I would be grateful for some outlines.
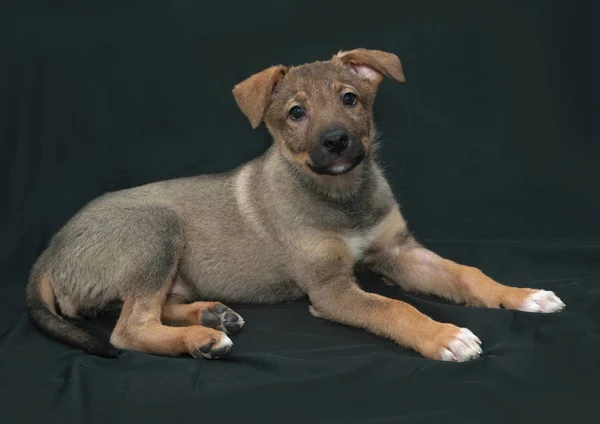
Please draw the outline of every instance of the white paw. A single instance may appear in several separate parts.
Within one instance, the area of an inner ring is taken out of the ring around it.
[[[519,310],[530,312],[548,313],[557,312],[563,310],[566,306],[559,297],[555,295],[552,291],[538,290],[527,297]]]
[[[217,349],[228,349],[232,347],[233,346],[233,342],[232,341],[227,335],[223,335],[219,343],[218,343],[212,348]]]
[[[451,340],[442,352],[442,360],[447,361],[462,362],[477,358],[482,352],[481,343],[480,339],[476,336],[467,328],[461,328],[453,340]]]
[[[201,347],[199,351],[201,355],[208,359],[214,359],[219,358],[225,355],[230,352],[233,345],[233,343],[229,337],[223,333],[219,342],[210,346],[208,351],[204,350]]]

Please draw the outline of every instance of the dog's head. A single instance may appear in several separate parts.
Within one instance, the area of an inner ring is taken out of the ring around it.
[[[374,133],[372,110],[377,88],[384,75],[398,82],[405,82],[400,60],[395,54],[375,50],[358,49],[339,53],[329,61],[306,64],[297,67],[273,66],[251,76],[234,87],[233,93],[239,107],[249,120],[254,129],[263,121],[286,158],[303,170],[318,175],[341,175],[352,171],[369,154]]]

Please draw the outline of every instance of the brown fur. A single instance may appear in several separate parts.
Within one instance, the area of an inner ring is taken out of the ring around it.
[[[56,314],[55,301],[55,297],[51,282],[49,277],[46,273],[41,277],[40,284],[41,300],[46,304],[49,310],[54,314]]]
[[[404,83],[406,81],[399,58],[396,55],[381,51],[375,50],[370,50],[359,48],[351,51],[341,52],[334,56],[333,61],[340,62],[345,65],[359,64],[368,66],[377,71],[380,75],[384,75],[400,83]],[[382,78],[381,76],[377,78],[376,83],[380,82]]]
[[[376,239],[369,255],[369,261],[372,267],[382,274],[387,280],[396,284],[407,290],[433,294],[458,302],[473,306],[481,306],[495,308],[503,307],[515,309],[522,305],[525,298],[532,294],[533,290],[509,287],[500,284],[488,277],[477,268],[461,265],[449,260],[442,258],[419,245],[411,236],[407,235],[407,228],[398,211],[394,209],[385,221],[385,230],[380,238]]]
[[[364,144],[367,151],[374,134],[374,129],[370,118],[375,97],[376,84],[370,81],[357,80],[350,70],[341,63],[331,66],[332,62],[318,62],[302,67],[290,68],[285,76],[286,84],[282,84],[276,96],[273,97],[265,115],[265,120],[275,142],[283,150],[293,153],[292,158],[302,167],[308,159],[299,153],[306,153],[315,149],[318,136],[325,129],[333,125],[340,125],[348,128],[350,133],[354,133]],[[359,102],[356,108],[344,110],[338,99],[344,89],[358,94]],[[295,122],[287,118],[287,111],[296,104],[301,105],[306,109],[309,119]],[[242,88],[238,85],[233,94],[243,98],[253,98],[257,103],[261,101],[260,97],[247,94],[242,97],[241,92]],[[253,107],[254,110],[262,110],[265,106],[258,104]],[[264,80],[267,76],[252,76],[253,79]],[[268,69],[257,75],[273,72]],[[302,90],[303,86],[308,86],[309,90]],[[323,81],[334,81],[331,85]],[[318,73],[319,79],[314,78]]]
[[[187,304],[188,303],[183,303],[182,299],[175,296],[171,296],[164,305],[161,318],[162,322],[169,325],[186,326],[197,325],[201,323],[201,316],[204,310],[213,310],[215,306],[220,305],[218,302],[203,302],[199,301]]]
[[[283,76],[288,69],[283,66],[273,66],[237,85],[234,89],[235,98],[237,102],[238,106],[249,119],[253,128],[256,128],[262,121],[268,104],[268,100],[271,96],[274,88],[277,83]]]
[[[219,342],[225,336],[223,332],[197,325],[192,325],[185,327],[172,327],[161,324],[160,318],[163,300],[163,295],[158,295],[145,301],[140,301],[133,298],[126,300],[118,323],[111,337],[111,342],[116,348],[135,350],[156,354],[175,356],[187,353],[194,355],[203,345]]]
[[[397,55],[375,50],[358,49],[339,53],[330,60],[293,67],[272,66],[234,86],[233,96],[254,129],[263,121],[275,141],[264,155],[226,174],[169,180],[108,194],[89,203],[58,232],[33,267],[27,291],[31,319],[42,331],[64,342],[99,355],[115,356],[115,347],[166,355],[187,354],[212,358],[227,354],[233,342],[226,336],[242,329],[244,319],[218,301],[272,303],[309,296],[313,315],[368,330],[438,360],[468,360],[481,354],[480,340],[468,330],[433,320],[406,303],[363,291],[352,274],[356,264],[362,263],[391,283],[406,289],[434,294],[471,305],[548,312],[560,310],[564,305],[552,292],[508,287],[497,283],[478,270],[442,258],[424,248],[411,236],[392,192],[376,160],[376,140],[372,109],[378,87],[384,75],[399,83],[406,81]],[[56,313],[56,302],[64,315],[73,317],[100,309],[117,300],[124,306],[107,347]],[[342,150],[332,151],[325,143],[344,143]],[[291,109],[298,107],[302,113],[296,116]]]
[[[349,280],[345,282],[340,282],[338,287],[330,293],[323,293],[321,302],[328,305],[323,313],[314,306],[316,302],[311,298],[313,305],[310,311],[313,315],[367,330],[373,333],[390,339],[403,346],[416,350],[424,356],[429,358],[441,360],[442,349],[457,335],[457,327],[450,324],[438,323],[425,315],[407,303],[362,291],[353,281]]]

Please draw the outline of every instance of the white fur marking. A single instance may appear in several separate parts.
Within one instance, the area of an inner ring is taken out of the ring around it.
[[[351,252],[356,261],[357,260],[360,259],[367,248],[370,242],[369,238],[365,236],[359,235],[349,236],[344,237],[344,240]]]
[[[242,216],[260,233],[264,235],[265,231],[249,199],[248,184],[251,168],[247,167],[243,167],[235,180],[235,195],[239,210]]]
[[[469,360],[479,357],[482,352],[481,343],[478,337],[474,335],[471,331],[466,328],[461,328],[454,339],[448,343],[446,347],[442,349],[441,356],[442,360],[447,361],[463,362]]]
[[[223,348],[227,348],[228,346],[229,350],[231,350],[231,346],[233,346],[233,342],[231,340],[227,335],[223,334],[220,342],[219,342],[214,345],[213,345],[211,350],[217,350]],[[216,357],[211,356],[211,352],[206,353],[200,352],[203,356],[209,359],[216,359]]]
[[[214,348],[217,349],[224,347],[230,347],[234,344],[233,343],[230,338],[226,335],[223,335],[220,342],[215,345]]]
[[[339,164],[341,165],[336,165],[330,168],[330,172],[334,173],[335,174],[340,174],[347,170],[351,165],[349,164]]]
[[[520,310],[528,312],[549,313],[562,311],[566,305],[562,301],[562,300],[551,291],[541,290],[537,290],[525,299]]]
[[[346,244],[350,250],[353,256],[356,261],[360,260],[365,252],[371,246],[373,242],[382,232],[382,227],[385,222],[385,217],[375,226],[363,232],[350,234],[343,237]]]
[[[389,255],[393,257],[393,256],[397,256],[400,254],[401,250],[400,246],[395,246],[389,249]]]
[[[457,361],[457,357],[449,350],[445,348],[444,348],[442,352],[442,360],[447,361],[451,361],[455,362]]]

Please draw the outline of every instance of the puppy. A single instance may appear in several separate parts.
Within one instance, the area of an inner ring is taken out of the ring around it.
[[[361,290],[352,272],[358,262],[404,290],[433,294],[469,305],[535,312],[557,312],[566,305],[552,292],[500,285],[476,269],[444,259],[419,244],[409,231],[392,192],[375,158],[375,128],[372,111],[378,85],[385,76],[399,83],[406,81],[397,55],[377,50],[358,49],[337,53],[332,59],[294,67],[272,66],[236,85],[232,92],[238,105],[254,129],[264,122],[274,142],[263,155],[228,173],[170,180],[106,194],[86,205],[55,235],[32,269],[27,291],[30,319],[44,332],[61,341],[99,355],[114,356],[117,348],[156,354],[216,358],[228,353],[233,345],[228,335],[242,329],[244,320],[221,302],[247,302],[269,304],[308,296],[312,315],[370,331],[436,360],[465,361],[481,355],[481,341],[468,329],[434,321],[408,304]],[[73,319],[107,307],[117,301],[123,306],[108,346],[81,329]]]

